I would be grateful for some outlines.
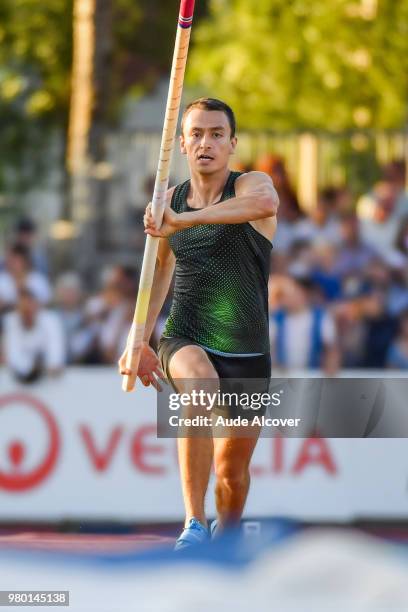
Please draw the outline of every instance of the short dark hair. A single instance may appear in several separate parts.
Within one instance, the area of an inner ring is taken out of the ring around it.
[[[236,121],[234,113],[230,106],[224,102],[218,99],[212,98],[208,98],[202,97],[188,104],[185,109],[183,113],[181,125],[181,129],[183,130],[185,120],[190,111],[196,108],[209,111],[220,111],[225,113],[228,119],[229,124],[231,129],[231,138],[234,138],[236,133]]]

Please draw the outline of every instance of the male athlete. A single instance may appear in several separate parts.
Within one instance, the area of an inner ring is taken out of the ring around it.
[[[167,378],[180,393],[192,390],[187,381],[256,378],[268,382],[271,368],[268,327],[267,292],[271,243],[276,227],[278,197],[270,177],[262,172],[237,173],[229,170],[229,160],[237,145],[235,116],[228,105],[216,99],[202,98],[188,105],[182,118],[181,151],[187,156],[191,179],[169,190],[161,228],[156,227],[149,204],[144,218],[145,232],[160,239],[158,255],[138,375],[144,384],[160,388],[155,375]],[[175,546],[179,549],[209,539],[204,503],[212,461],[215,461],[217,521],[212,525],[217,531],[240,520],[249,488],[249,464],[258,436],[237,437],[231,435],[224,437],[178,438],[179,462],[186,516],[185,527]],[[172,307],[158,349],[159,359],[148,344],[169,288],[175,268],[176,272]],[[120,374],[126,374],[126,349],[119,362]]]

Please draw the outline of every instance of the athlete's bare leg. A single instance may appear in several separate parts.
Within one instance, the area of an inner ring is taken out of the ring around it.
[[[241,518],[244,508],[250,484],[249,464],[260,433],[260,428],[251,428],[251,437],[243,437],[238,428],[230,428],[228,438],[214,438],[214,466],[216,477],[216,485],[215,490],[218,519],[218,527],[222,528],[228,525],[236,524]]]
[[[185,526],[188,526],[190,519],[195,516],[205,527],[207,523],[204,504],[209,479],[213,456],[213,441],[211,436],[207,437],[178,437],[178,449],[179,465],[183,496],[186,514]],[[218,376],[205,351],[197,346],[192,345],[183,347],[175,353],[171,359],[169,367],[171,378],[176,381],[178,391],[190,393],[193,388],[197,388],[197,381],[203,380],[207,389],[209,382],[214,387],[213,392],[218,389]],[[198,413],[191,410],[191,417]]]

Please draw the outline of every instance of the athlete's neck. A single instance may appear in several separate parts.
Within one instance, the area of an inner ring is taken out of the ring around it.
[[[229,168],[224,168],[218,172],[209,175],[205,175],[194,172],[191,173],[191,182],[190,191],[188,195],[188,202],[191,207],[198,208],[204,208],[213,204],[219,201],[221,197],[230,172]]]

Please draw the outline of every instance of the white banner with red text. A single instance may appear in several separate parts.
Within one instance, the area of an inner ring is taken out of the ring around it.
[[[17,385],[3,369],[0,373],[0,521],[82,521],[165,522],[183,519],[183,509],[176,450],[176,440],[156,438],[156,399],[154,391],[139,384],[133,394],[123,394],[117,372],[113,368],[71,368],[60,379],[48,379],[32,385]],[[301,439],[259,439],[251,465],[252,483],[245,514],[249,517],[265,517],[284,516],[313,521],[346,521],[356,519],[402,519],[408,517],[408,444],[406,439]],[[207,496],[209,517],[215,514],[212,478]]]

